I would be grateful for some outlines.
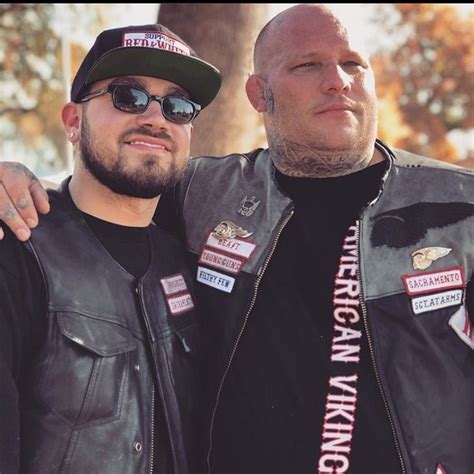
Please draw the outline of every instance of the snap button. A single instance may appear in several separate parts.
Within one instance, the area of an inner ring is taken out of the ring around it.
[[[140,371],[140,367],[139,364],[135,364],[134,369],[137,373],[138,372]]]
[[[133,448],[136,453],[137,453],[141,452],[143,448],[141,443],[137,441],[136,440],[133,444]]]

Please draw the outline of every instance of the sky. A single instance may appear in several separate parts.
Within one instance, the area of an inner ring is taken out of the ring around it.
[[[374,3],[368,4],[331,3],[327,5],[335,11],[342,20],[345,20],[352,25],[362,41],[367,43],[369,52],[374,52],[374,47],[383,47],[383,35],[378,35],[377,41],[372,41],[377,32],[376,26],[370,22],[370,18],[377,4]],[[154,22],[157,17],[158,8],[158,4],[117,4],[117,18],[111,18],[110,24],[106,26],[111,28],[133,24],[143,24]],[[283,10],[297,4],[294,3],[279,3],[270,5],[268,20]],[[463,13],[474,11],[474,7],[472,3],[458,3],[456,4],[448,4],[456,7]]]
[[[123,7],[123,11],[118,12],[117,18],[111,19],[110,23],[107,27],[116,27],[123,26],[127,24],[144,24],[150,22],[150,19],[154,20],[157,16],[158,8],[157,4],[118,4]],[[344,18],[345,17],[349,19],[355,23],[355,27],[364,37],[371,33],[372,29],[368,30],[367,25],[368,19],[373,11],[375,4],[329,4],[333,9]],[[269,15],[268,20],[283,10],[295,5],[294,3],[286,3],[284,4],[270,4]]]

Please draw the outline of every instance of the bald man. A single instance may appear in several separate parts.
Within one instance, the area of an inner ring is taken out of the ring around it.
[[[208,472],[218,474],[400,473],[467,474],[474,472],[472,423],[474,370],[472,329],[468,314],[474,314],[472,275],[473,182],[471,172],[388,147],[376,138],[377,110],[373,73],[367,57],[349,31],[329,9],[305,3],[282,12],[266,25],[256,41],[254,72],[247,81],[247,94],[256,111],[263,115],[270,148],[218,159],[207,157],[194,160],[175,197],[196,277],[198,298],[215,346],[209,348],[208,376],[210,389]],[[29,202],[24,186],[7,184],[28,180],[4,171],[2,179],[15,203],[23,196]],[[36,217],[30,204],[22,212],[8,219],[13,228],[28,231],[19,218]],[[155,221],[164,220],[163,206]]]

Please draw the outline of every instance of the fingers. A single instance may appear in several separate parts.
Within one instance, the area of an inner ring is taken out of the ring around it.
[[[50,208],[49,202],[49,198],[47,193],[38,180],[35,180],[31,185],[29,189],[33,200],[34,206],[40,213],[45,214],[49,212]]]
[[[4,162],[0,164],[0,217],[10,229],[14,232],[18,239],[24,241],[30,237],[30,229],[36,226],[38,222],[38,216],[36,208],[42,213],[48,212],[49,208],[48,199],[46,193],[36,177],[24,166],[18,163],[10,162]]]
[[[0,217],[4,222],[14,233],[19,240],[24,241],[30,237],[31,233],[28,224],[22,217],[14,205],[3,184],[0,184]],[[0,237],[3,238],[3,230]]]

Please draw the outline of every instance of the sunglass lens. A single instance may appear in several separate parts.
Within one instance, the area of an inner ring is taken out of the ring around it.
[[[144,111],[148,105],[149,99],[145,92],[135,88],[127,86],[119,86],[115,88],[113,97],[115,106],[121,110],[126,112],[135,113],[139,113]]]
[[[195,113],[195,109],[192,103],[191,103],[185,99],[178,97],[169,96],[164,98],[162,102],[162,111],[164,116],[169,120],[175,123],[182,124],[186,124],[191,122],[193,118]]]

